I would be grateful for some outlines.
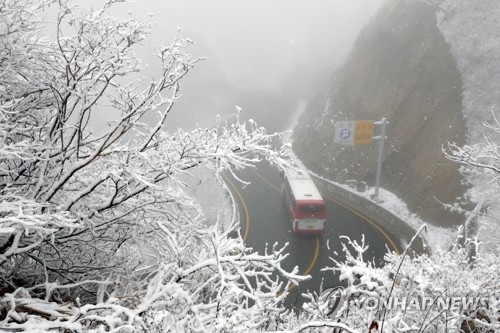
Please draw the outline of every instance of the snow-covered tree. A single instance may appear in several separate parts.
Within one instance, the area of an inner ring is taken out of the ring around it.
[[[485,175],[489,180],[491,186],[496,189],[500,188],[500,147],[497,141],[500,136],[500,122],[493,111],[493,123],[484,123],[485,133],[484,138],[484,142],[480,143],[467,145],[460,147],[453,143],[448,143],[448,150],[445,151],[447,158],[453,161],[461,164],[466,167],[468,172],[474,172]],[[491,135],[487,135],[489,130]]]
[[[146,41],[152,22],[129,15],[125,20],[110,15],[109,8],[123,0],[109,0],[102,8],[83,10],[64,0],[2,0],[0,4],[0,289],[0,328],[21,330],[102,331],[249,331],[269,327],[271,318],[279,317],[284,293],[277,292],[305,278],[282,270],[280,264],[286,257],[283,249],[273,245],[264,256],[245,248],[240,237],[231,238],[216,225],[207,224],[196,200],[187,194],[191,170],[203,165],[220,179],[222,173],[250,166],[263,159],[280,168],[288,164],[284,150],[274,149],[272,140],[279,134],[270,135],[253,122],[221,124],[214,128],[168,133],[162,129],[179,94],[180,81],[198,61],[184,51],[192,42],[179,37],[155,53],[162,68],[150,83],[132,80],[130,76],[142,69],[133,48]],[[54,35],[43,35],[51,29],[43,20],[44,13],[55,8],[58,12]],[[104,119],[106,126],[95,126]]]
[[[447,158],[462,165],[461,170],[473,186],[469,191],[469,196],[473,201],[482,203],[483,208],[477,217],[478,225],[476,232],[483,243],[483,249],[488,252],[497,253],[500,248],[500,232],[498,229],[498,222],[500,218],[499,202],[498,202],[500,186],[500,123],[494,111],[492,114],[493,121],[490,123],[484,123],[483,141],[465,145],[459,146],[453,143],[449,143],[447,148],[444,152]]]
[[[384,267],[377,267],[362,256],[368,250],[363,238],[360,242],[348,239],[343,247],[346,254],[346,261],[339,261],[334,258],[335,266],[325,269],[339,272],[341,280],[345,282],[346,287],[325,294],[321,297],[312,297],[306,308],[314,317],[316,327],[327,327],[334,322],[342,323],[351,329],[360,332],[496,332],[500,329],[500,279],[500,267],[497,256],[491,253],[479,254],[472,261],[466,247],[456,245],[448,251],[441,249],[431,254],[412,256],[407,255],[410,248],[400,255],[393,252],[386,255]]]

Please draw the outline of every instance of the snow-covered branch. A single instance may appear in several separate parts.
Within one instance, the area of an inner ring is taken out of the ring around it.
[[[265,159],[278,168],[290,165],[285,150],[274,148],[273,140],[282,134],[269,134],[253,121],[218,124],[216,128],[166,133],[164,125],[180,94],[180,81],[200,59],[194,59],[183,50],[193,43],[179,35],[171,44],[160,48],[156,55],[161,70],[151,82],[129,80],[129,75],[141,71],[142,66],[133,49],[147,39],[152,24],[150,18],[139,19],[131,15],[121,19],[111,15],[109,9],[125,1],[109,0],[100,8],[82,9],[69,1],[6,0],[1,5],[0,62],[0,275],[0,329],[22,330],[107,331],[178,331],[250,331],[269,326],[270,318],[283,316],[282,302],[289,287],[307,278],[281,268],[288,255],[277,244],[262,256],[245,247],[240,237],[232,239],[207,222],[199,204],[187,191],[193,170],[202,165],[216,179],[221,180],[221,173],[252,166]],[[45,37],[48,26],[41,20],[47,7],[57,10],[56,30]],[[98,118],[105,118],[106,126],[97,130],[92,127]]]
[[[484,135],[484,142],[471,145],[459,146],[454,143],[449,143],[447,149],[443,149],[446,157],[455,162],[462,164],[467,167],[474,168],[491,172],[494,183],[498,186],[498,177],[500,177],[500,148],[495,139],[491,139],[488,135]],[[490,131],[490,134],[500,134],[500,123],[493,111],[492,113],[493,119],[493,123],[485,123],[484,127]]]
[[[304,307],[311,312],[314,320],[333,320],[360,331],[409,332],[452,332],[457,331],[472,332],[472,326],[481,331],[496,330],[500,328],[498,313],[499,267],[493,263],[497,260],[495,255],[488,254],[484,255],[477,254],[474,263],[471,263],[467,246],[463,247],[457,245],[448,251],[439,250],[431,254],[412,257],[390,253],[386,254],[384,267],[377,267],[373,264],[365,261],[362,256],[366,249],[364,242],[358,243],[348,239],[344,251],[346,255],[346,261],[334,260],[335,266],[329,269],[340,272],[340,279],[346,282],[347,286],[342,290],[337,308],[333,309],[329,318],[317,296],[311,296],[311,302]]]

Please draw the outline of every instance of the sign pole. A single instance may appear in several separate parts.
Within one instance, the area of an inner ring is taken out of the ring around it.
[[[380,136],[373,138],[379,140],[379,148],[377,166],[375,185],[375,192],[374,197],[377,198],[379,194],[379,190],[381,174],[382,163],[383,153],[384,144],[386,128],[386,118],[381,118],[383,119],[379,122],[374,123],[377,125],[381,125],[381,132]]]

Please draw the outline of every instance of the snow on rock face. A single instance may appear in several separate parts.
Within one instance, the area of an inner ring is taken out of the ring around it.
[[[498,111],[500,107],[500,59],[498,55],[500,48],[500,21],[498,17],[500,10],[500,2],[492,0],[478,2],[470,0],[462,1],[454,1],[446,0],[441,5],[442,10],[438,11],[438,26],[449,44],[460,71],[463,83],[463,114],[467,121],[468,137],[468,143],[481,141],[484,130],[482,123],[493,121],[492,111]]]
[[[438,14],[438,26],[449,45],[455,59],[463,81],[463,107],[462,111],[467,124],[467,145],[473,145],[486,143],[485,137],[498,148],[500,141],[500,132],[484,127],[485,123],[496,126],[494,118],[500,119],[500,59],[498,55],[500,51],[500,20],[498,16],[500,9],[500,2],[493,0],[487,0],[479,2],[471,0],[459,1],[445,0],[440,3]],[[497,175],[479,170],[480,171],[467,173],[467,179],[473,184],[468,194],[476,202],[484,202],[488,209],[487,214],[480,219],[479,237],[483,243],[483,250],[498,254],[499,248],[500,231],[498,227],[498,221],[500,217],[500,206],[498,202],[498,189],[491,180]],[[498,161],[492,163],[498,165]]]

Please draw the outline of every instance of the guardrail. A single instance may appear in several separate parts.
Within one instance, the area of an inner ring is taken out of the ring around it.
[[[353,209],[361,214],[371,218],[378,225],[398,238],[400,249],[404,250],[410,242],[417,231],[393,213],[382,207],[375,202],[359,195],[353,191],[338,185],[320,176],[310,172],[316,184],[321,190],[330,195],[338,202]],[[429,247],[425,245],[421,237],[418,238],[422,241],[413,244],[412,249],[417,253],[429,253]]]

